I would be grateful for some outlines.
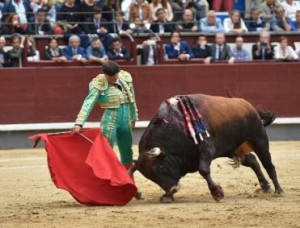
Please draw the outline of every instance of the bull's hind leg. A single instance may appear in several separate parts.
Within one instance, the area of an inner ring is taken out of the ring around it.
[[[272,162],[271,157],[269,150],[269,146],[267,134],[263,128],[260,132],[262,134],[257,134],[254,138],[250,140],[250,142],[253,147],[255,153],[256,153],[262,164],[266,170],[269,176],[273,182],[275,189],[275,193],[280,194],[284,193],[278,181],[275,167]]]
[[[199,172],[202,176],[207,182],[209,189],[213,198],[217,201],[219,201],[224,198],[224,193],[222,187],[216,184],[212,179],[210,171],[210,167],[212,159],[212,149],[210,148],[202,148],[198,151],[202,151],[200,152],[199,161]]]

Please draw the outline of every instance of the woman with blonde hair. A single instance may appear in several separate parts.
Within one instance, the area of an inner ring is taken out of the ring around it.
[[[30,35],[26,37],[27,45],[27,61],[30,62],[35,62],[40,61],[40,55],[38,50],[37,49],[35,40],[33,36],[31,35]]]
[[[153,20],[157,20],[155,13],[159,8],[163,8],[166,14],[166,18],[168,21],[172,21],[174,17],[173,11],[170,3],[169,0],[152,0],[152,3],[150,3],[150,8],[152,12],[152,18]]]
[[[248,31],[248,30],[242,18],[241,17],[240,12],[237,10],[232,10],[230,14],[230,18],[228,18],[224,19],[223,26],[224,24],[224,31],[228,33],[243,34],[243,33]]]
[[[146,26],[146,27],[150,26],[150,24],[152,20],[152,14],[151,9],[147,1],[141,0],[137,0],[131,4],[130,9],[129,18],[129,22],[132,24],[134,24],[136,18],[139,17],[143,22]]]

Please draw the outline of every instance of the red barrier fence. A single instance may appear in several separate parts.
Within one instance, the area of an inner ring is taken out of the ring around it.
[[[227,90],[257,105],[261,105],[270,110],[275,112],[278,117],[293,117],[300,116],[300,65],[296,63],[269,63],[251,64],[241,63],[232,65],[225,64],[199,65],[195,64],[177,65],[162,65],[149,67],[133,66],[124,66],[123,69],[130,71],[134,78],[138,105],[141,120],[150,120],[162,101],[170,96],[178,94],[201,93],[216,95],[226,95]],[[101,71],[101,67],[88,66],[84,67],[62,67],[45,67],[41,68],[29,67],[21,69],[15,68],[0,70],[0,124],[55,122],[73,122],[87,93],[89,81]],[[98,121],[99,115],[95,111],[89,120]]]

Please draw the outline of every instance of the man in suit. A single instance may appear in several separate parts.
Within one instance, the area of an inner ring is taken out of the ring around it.
[[[176,31],[171,34],[171,42],[165,45],[165,54],[167,59],[177,59],[180,61],[187,61],[193,57],[192,51],[191,50],[187,42],[181,40],[179,32],[176,32]]]
[[[165,10],[163,8],[159,8],[155,13],[157,20],[156,20],[151,23],[150,30],[155,33],[168,33],[173,32],[174,28],[175,27],[171,24],[167,22],[166,17]]]
[[[46,19],[47,13],[45,10],[41,9],[39,9],[36,13],[35,17],[35,21],[29,24],[29,28],[28,29],[31,34],[40,35],[50,35],[55,33],[51,27],[50,22]]]
[[[206,37],[204,35],[200,35],[198,38],[197,45],[195,45],[192,49],[194,59],[195,58],[199,58],[204,59],[211,56],[211,49],[209,45],[207,43]]]
[[[127,34],[132,34],[132,31],[129,26],[129,22],[125,20],[124,19],[124,13],[121,11],[117,11],[115,14],[115,20],[113,24],[112,29],[110,32],[111,33],[117,33],[118,35]]]
[[[263,31],[260,33],[260,37],[258,42],[252,46],[252,52],[253,60],[272,60],[274,57],[274,45],[273,47],[270,43],[270,33],[267,31]]]
[[[112,47],[112,48],[108,50],[107,54],[109,59],[114,60],[122,59],[125,60],[129,61],[130,59],[130,55],[126,47],[122,45],[120,38],[116,38],[113,40]]]
[[[63,49],[63,53],[65,57],[69,60],[78,61],[83,63],[87,61],[87,58],[86,53],[83,47],[80,47],[80,37],[76,35],[71,35],[69,38],[69,45],[65,48]]]
[[[231,54],[231,50],[229,46],[225,43],[225,37],[224,33],[219,33],[216,33],[215,39],[215,43],[211,46],[211,56],[206,58],[204,62],[207,64],[211,63],[211,61],[215,62],[216,61],[224,61],[224,60],[228,61],[229,64],[234,63],[234,59]]]

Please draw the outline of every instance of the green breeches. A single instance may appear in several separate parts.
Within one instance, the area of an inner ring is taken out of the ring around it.
[[[127,164],[132,163],[132,158],[133,154],[132,147],[132,133],[130,117],[130,113],[129,104],[126,103],[121,105],[119,108],[106,109],[102,117],[101,122],[101,130],[103,134],[107,139],[113,149],[113,147],[116,141],[120,152],[121,161],[123,164]]]

